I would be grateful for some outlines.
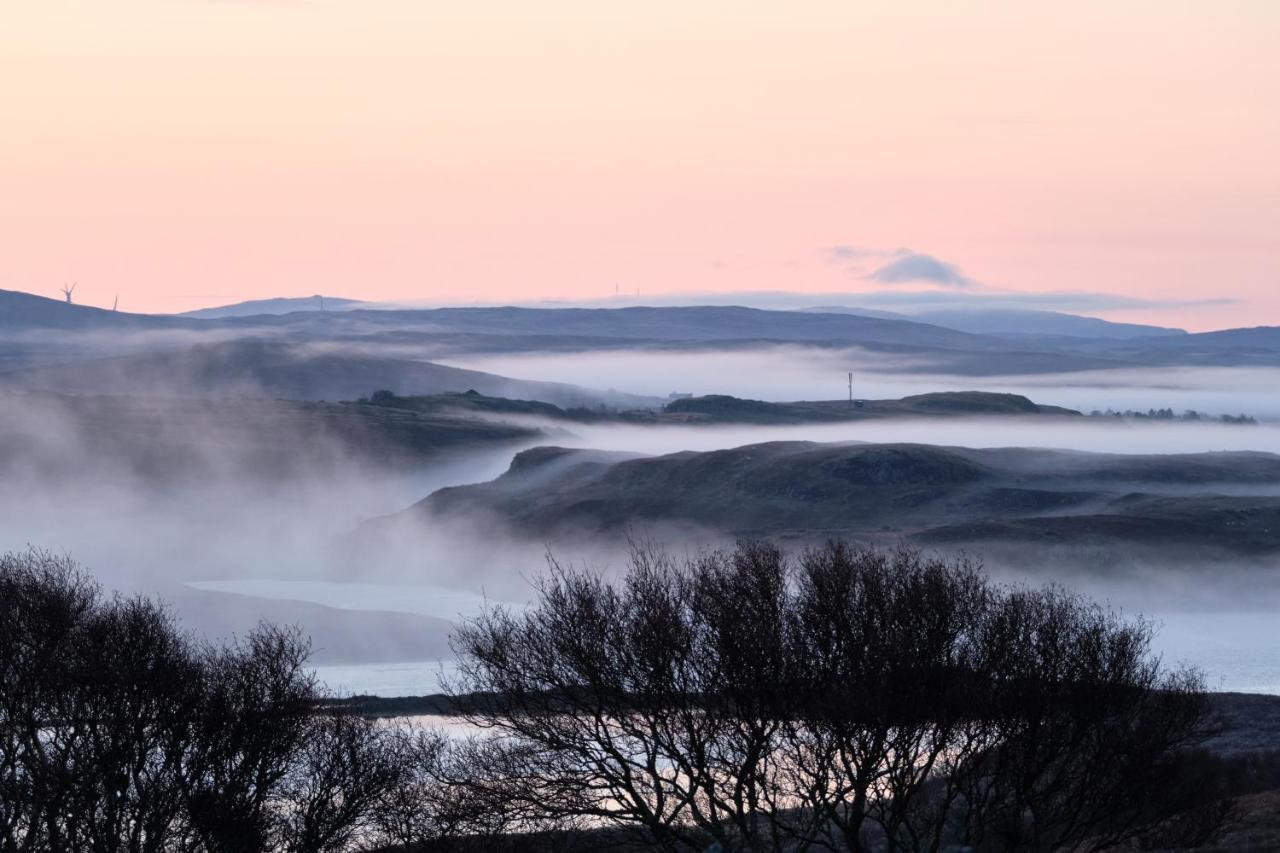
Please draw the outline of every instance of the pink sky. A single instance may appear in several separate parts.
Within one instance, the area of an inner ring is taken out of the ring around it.
[[[1168,303],[1227,298],[1232,304],[1157,306],[1085,313],[1203,328],[1280,322],[1280,2],[849,0],[817,2],[526,0],[43,0],[7,5],[0,41],[0,287],[55,295],[64,281],[79,280],[78,301],[141,311],[177,311],[251,298],[323,293],[375,300],[489,301],[608,297],[617,285],[627,292],[884,289],[829,256],[834,245],[886,251],[905,246],[957,266],[979,291],[1085,291]]]

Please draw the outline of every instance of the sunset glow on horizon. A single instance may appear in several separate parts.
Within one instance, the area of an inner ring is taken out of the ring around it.
[[[1280,5],[1267,0],[989,3],[940,0],[770,3],[433,2],[422,0],[48,0],[7,6],[0,32],[0,288],[57,296],[63,282],[78,280],[77,302],[125,310],[175,312],[248,299],[321,293],[367,300],[454,303],[606,298],[621,293],[941,291],[1097,294],[1067,311],[1200,329],[1280,323]],[[938,262],[884,274],[904,248]]]

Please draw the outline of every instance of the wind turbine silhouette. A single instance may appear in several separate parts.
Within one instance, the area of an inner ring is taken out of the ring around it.
[[[62,289],[67,304],[72,304],[72,294],[78,282],[72,282],[68,288],[68,286],[64,286]]]

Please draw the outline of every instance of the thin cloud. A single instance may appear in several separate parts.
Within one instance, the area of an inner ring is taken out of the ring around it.
[[[922,283],[945,288],[966,288],[981,287],[979,283],[963,275],[957,266],[931,255],[903,248],[889,250],[842,244],[825,249],[824,254],[828,262],[842,267],[848,275],[881,284],[903,284]]]
[[[977,284],[962,274],[956,266],[927,254],[908,252],[873,271],[867,278],[872,281],[883,284],[924,283],[956,288],[967,288]]]
[[[873,259],[881,259],[896,255],[896,252],[860,247],[848,244],[832,246],[825,252],[830,260],[837,263],[843,263]]]

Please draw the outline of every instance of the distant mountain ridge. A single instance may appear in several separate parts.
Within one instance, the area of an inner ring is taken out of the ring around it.
[[[1189,334],[1183,329],[1141,324],[1115,322],[1098,318],[1045,310],[973,308],[935,309],[908,313],[840,306],[825,306],[806,309],[815,312],[850,313],[886,319],[900,319],[931,324],[975,334],[1015,337],[1048,335],[1053,336],[1110,339],[1146,338]]]
[[[626,338],[641,341],[716,341],[749,340],[788,342],[866,342],[921,345],[967,349],[988,349],[992,344],[979,336],[905,320],[885,320],[852,315],[810,314],[729,306],[590,308],[526,308],[505,306],[501,307],[443,308],[416,310],[355,310],[342,313],[343,318],[385,327],[411,322],[428,328],[456,333]],[[287,316],[279,325],[288,325]]]
[[[579,308],[478,307],[422,309],[370,308],[344,302],[342,310],[310,310],[209,318],[132,314],[85,307],[12,291],[0,291],[0,364],[13,368],[50,360],[49,347],[62,345],[51,338],[41,338],[42,352],[32,354],[31,334],[63,333],[68,359],[82,357],[94,346],[106,355],[139,350],[129,332],[203,332],[216,339],[270,335],[293,343],[341,343],[352,348],[394,345],[439,358],[477,353],[561,352],[628,349],[705,350],[784,345],[864,349],[908,358],[887,360],[884,370],[946,373],[974,376],[1051,373],[1148,366],[1280,366],[1280,326],[1189,334],[1180,330],[1122,324],[1049,312],[986,312],[984,323],[1021,324],[1000,334],[968,332],[911,319],[869,316],[847,308],[835,313],[722,306]],[[111,333],[90,338],[81,332]]]
[[[219,319],[233,317],[242,317],[269,314],[276,315],[304,311],[337,311],[346,310],[370,304],[362,300],[325,296],[317,294],[309,297],[279,297],[244,301],[233,304],[183,312],[181,316],[203,319]]]
[[[931,325],[971,334],[1005,336],[1047,335],[1069,337],[1124,339],[1187,334],[1186,330],[1145,324],[1124,323],[1062,312],[1027,309],[963,308],[901,312],[837,305],[805,309],[805,313],[842,314]],[[481,311],[506,309],[481,308],[443,309],[414,309],[380,305],[360,300],[315,295],[308,297],[288,297],[251,300],[224,306],[184,312],[182,316],[205,319],[217,319],[318,311],[378,310],[382,311],[443,310]],[[614,311],[627,310],[646,306],[586,307],[565,307],[549,305],[523,309],[539,311]],[[710,305],[706,306],[653,306],[667,308],[721,308],[746,307],[750,310],[770,310],[745,306]]]

